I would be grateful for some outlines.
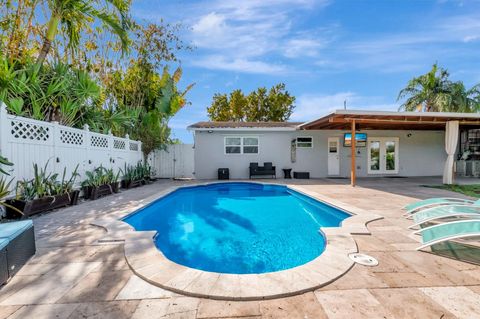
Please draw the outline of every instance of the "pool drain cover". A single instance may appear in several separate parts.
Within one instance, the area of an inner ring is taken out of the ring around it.
[[[359,264],[366,266],[376,266],[378,265],[378,261],[373,257],[365,254],[357,253],[352,253],[348,255],[350,258],[350,259]]]

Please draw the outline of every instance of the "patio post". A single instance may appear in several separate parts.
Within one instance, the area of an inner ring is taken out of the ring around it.
[[[356,124],[355,120],[352,120],[351,125],[351,186],[355,188],[356,182]]]

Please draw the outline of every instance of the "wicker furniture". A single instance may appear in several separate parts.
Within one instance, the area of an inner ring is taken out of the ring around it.
[[[33,224],[31,220],[25,220],[21,221],[0,224],[0,239],[9,241],[5,247],[6,253],[6,260],[8,267],[8,277],[10,278],[14,276],[29,259],[31,257],[35,254],[36,249],[35,245],[34,230]]]
[[[293,174],[295,179],[309,179],[310,177],[310,173],[308,172],[294,172]]]
[[[8,273],[7,254],[7,246],[9,242],[8,239],[0,239],[0,285],[2,285],[6,283],[8,279]]]
[[[260,166],[255,162],[251,162],[249,168],[249,175],[250,179],[254,176],[270,176],[274,178],[276,178],[276,167],[271,164],[273,163],[269,162],[264,162],[264,166]]]
[[[282,169],[284,174],[284,178],[286,179],[290,179],[292,178],[291,175],[292,169],[290,168],[286,168]]]
[[[218,171],[218,180],[228,180],[229,178],[229,168],[219,168]]]

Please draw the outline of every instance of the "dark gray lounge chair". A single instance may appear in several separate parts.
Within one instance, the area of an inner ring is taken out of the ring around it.
[[[276,167],[270,162],[265,162],[263,167],[258,165],[259,164],[255,162],[251,162],[249,168],[250,173],[249,175],[250,179],[254,176],[270,176],[274,178],[276,178]]]

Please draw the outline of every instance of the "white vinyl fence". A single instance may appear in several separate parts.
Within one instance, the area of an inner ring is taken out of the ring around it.
[[[156,150],[150,154],[148,160],[154,171],[156,178],[193,178],[194,166],[194,151],[193,144],[174,144],[168,146],[166,150]]]
[[[80,183],[85,178],[85,172],[100,166],[112,168],[116,171],[126,164],[135,165],[144,158],[141,149],[141,142],[115,136],[90,132],[87,125],[83,130],[60,125],[54,122],[45,122],[7,114],[6,106],[0,101],[0,154],[15,165],[11,167],[5,167],[16,180],[33,178],[33,164],[37,163],[39,167],[44,167],[48,161],[48,171],[59,173],[61,177],[66,166],[67,179],[78,164],[79,165],[77,182]]]

